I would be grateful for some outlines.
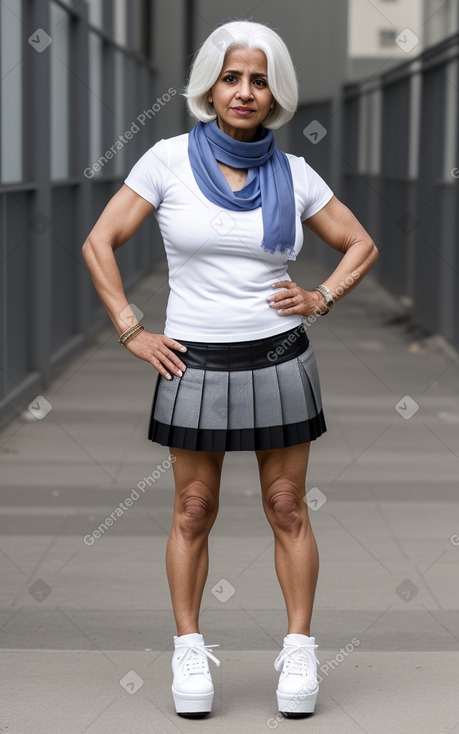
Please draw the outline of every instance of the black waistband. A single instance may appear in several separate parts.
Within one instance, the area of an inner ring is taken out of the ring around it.
[[[287,361],[303,353],[309,347],[309,340],[303,324],[299,325],[285,332],[253,341],[232,343],[205,343],[189,341],[177,338],[179,342],[187,347],[187,353],[172,349],[188,367],[220,371],[229,370],[242,370],[262,368]]]

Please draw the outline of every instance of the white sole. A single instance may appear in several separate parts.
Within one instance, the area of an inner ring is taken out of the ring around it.
[[[211,711],[214,692],[206,693],[189,693],[177,692],[172,684],[172,692],[176,709],[176,713],[207,713]]]
[[[283,694],[276,691],[279,712],[286,714],[290,713],[295,714],[313,713],[319,689],[311,693],[299,692],[295,694]]]

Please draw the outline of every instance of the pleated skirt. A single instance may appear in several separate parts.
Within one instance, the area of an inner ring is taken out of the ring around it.
[[[158,373],[152,404],[148,438],[164,446],[209,451],[247,451],[285,447],[314,440],[326,431],[316,359],[303,324],[274,336],[251,341],[227,343],[203,343],[176,339],[187,347],[187,353],[173,350],[187,367],[182,377],[174,375],[170,381]]]

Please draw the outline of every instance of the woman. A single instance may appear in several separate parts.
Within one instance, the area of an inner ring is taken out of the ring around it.
[[[280,37],[265,25],[238,20],[217,28],[202,45],[194,60],[185,94],[190,112],[199,120],[190,133],[159,141],[139,159],[94,226],[82,250],[98,293],[120,336],[119,340],[133,355],[150,363],[158,371],[148,437],[171,450],[175,485],[174,517],[167,547],[166,566],[177,631],[174,641],[172,690],[177,714],[193,716],[210,712],[214,691],[207,658],[219,664],[199,630],[199,610],[208,569],[208,536],[217,515],[221,472],[225,451],[254,450],[258,461],[263,507],[275,537],[275,566],[287,608],[288,631],[274,665],[280,676],[276,693],[279,712],[301,715],[313,712],[318,692],[315,638],[309,632],[318,568],[318,553],[305,502],[305,480],[310,444],[326,430],[315,358],[302,321],[325,313],[367,273],[377,259],[377,250],[368,233],[304,159],[278,150],[271,132],[290,120],[298,104],[297,78],[289,52]],[[127,303],[114,255],[154,210],[161,230],[167,254],[170,290],[164,334],[149,333],[135,318]],[[286,261],[296,258],[303,241],[301,222],[342,255],[337,268],[317,287],[309,291],[290,280]]]

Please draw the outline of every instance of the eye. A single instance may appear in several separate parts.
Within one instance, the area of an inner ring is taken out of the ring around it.
[[[233,75],[226,75],[223,79],[224,82],[228,82],[230,83],[237,78]]]
[[[257,86],[266,87],[267,85],[267,83],[264,79],[260,78],[255,80],[255,84],[259,85]]]

